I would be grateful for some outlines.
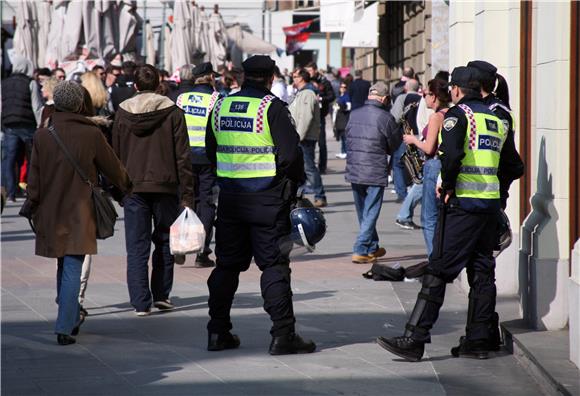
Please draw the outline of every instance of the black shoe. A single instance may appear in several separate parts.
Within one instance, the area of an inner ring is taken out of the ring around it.
[[[412,230],[417,230],[422,228],[423,227],[419,226],[412,221],[401,221],[397,219],[395,222],[396,224],[402,228]]]
[[[201,255],[198,255],[195,262],[194,267],[199,268],[206,268],[215,267],[215,262],[208,257],[210,256],[203,254],[199,254]]]
[[[62,334],[57,334],[57,341],[59,345],[68,345],[76,343],[76,339],[68,335]]]
[[[424,342],[417,341],[410,337],[399,336],[401,337],[386,338],[384,337],[378,337],[376,341],[383,348],[400,357],[412,362],[416,362],[420,361],[424,353]]]
[[[238,336],[228,332],[223,334],[211,333],[208,334],[208,344],[207,351],[221,351],[227,349],[237,349],[240,345],[240,340]]]
[[[81,312],[79,321],[77,324],[73,329],[70,334],[74,336],[78,335],[80,328],[80,326],[84,323],[85,319],[85,315],[82,314],[82,310]]]
[[[316,350],[316,346],[314,342],[310,340],[305,342],[300,336],[295,333],[292,333],[281,336],[273,337],[269,349],[269,353],[273,355],[302,354],[311,353]]]
[[[473,341],[469,340],[464,336],[460,337],[459,345],[451,349],[451,353],[453,357],[469,358],[476,359],[487,359],[489,351],[488,346],[488,342],[485,340],[477,340]]]

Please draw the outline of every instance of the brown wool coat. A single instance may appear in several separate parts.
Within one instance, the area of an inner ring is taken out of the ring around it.
[[[67,158],[47,128],[40,128],[35,134],[29,174],[27,192],[34,209],[33,222],[36,229],[36,254],[41,256],[55,258],[67,255],[97,254],[96,229],[90,186],[84,183]],[[79,114],[56,112],[53,116],[53,123],[59,136],[72,155],[94,184],[97,180],[97,169],[125,194],[131,189],[131,182],[126,171],[103,136],[99,128],[94,122]]]

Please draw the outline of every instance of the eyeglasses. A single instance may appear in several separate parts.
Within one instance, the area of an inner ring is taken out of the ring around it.
[[[433,96],[435,95],[431,92],[424,92],[423,94],[423,98],[426,98],[428,96]]]

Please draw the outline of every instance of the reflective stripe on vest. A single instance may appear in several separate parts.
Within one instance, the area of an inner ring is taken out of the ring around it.
[[[488,199],[499,199],[500,195],[497,174],[501,150],[505,141],[506,133],[503,122],[496,115],[475,112],[464,103],[457,106],[463,110],[468,122],[464,145],[465,155],[461,162],[460,174],[457,176],[455,193],[458,198]]]
[[[178,106],[184,110],[188,132],[190,147],[205,147],[205,136],[208,119],[216,101],[219,96],[219,92],[213,92],[212,94],[197,92],[189,92],[179,96],[176,102]]]
[[[272,177],[276,175],[275,147],[270,131],[267,115],[268,108],[275,97],[270,94],[262,98],[256,98],[240,96],[227,97],[216,102],[213,114],[212,128],[217,144],[217,177],[240,179],[247,178]]]

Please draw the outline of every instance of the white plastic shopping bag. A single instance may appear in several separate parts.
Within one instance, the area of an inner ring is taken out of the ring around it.
[[[199,253],[204,249],[205,237],[205,231],[203,225],[193,210],[187,207],[186,207],[181,214],[170,227],[170,251],[172,255],[181,255]]]

